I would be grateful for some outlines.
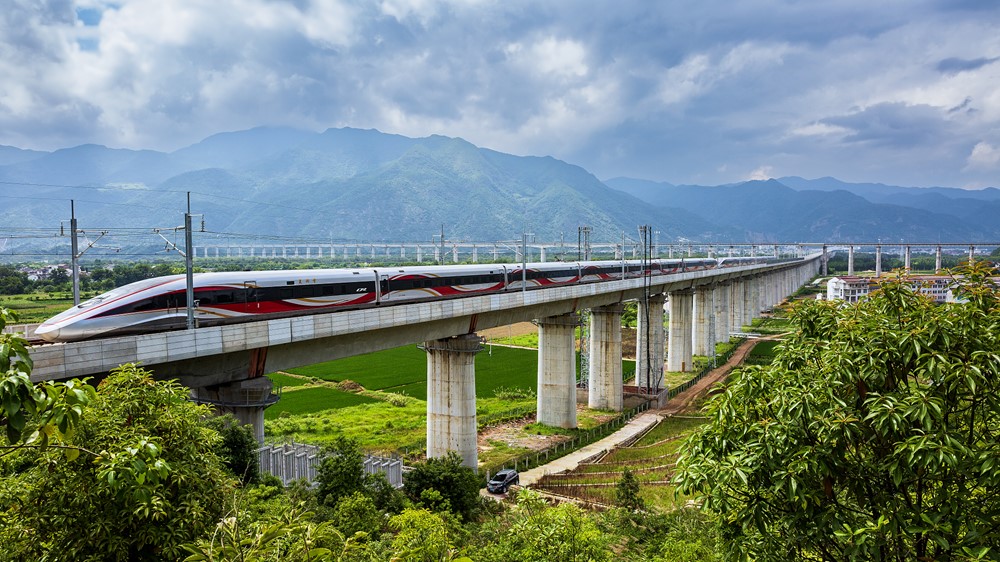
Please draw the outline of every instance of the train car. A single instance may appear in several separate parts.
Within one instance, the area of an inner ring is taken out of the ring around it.
[[[519,291],[523,288],[533,289],[577,283],[581,281],[581,270],[579,262],[547,262],[543,263],[529,263],[524,265],[523,270],[521,264],[507,265],[508,278],[507,291]]]
[[[716,267],[716,259],[698,259],[528,263],[523,273],[520,264],[482,264],[380,268],[299,270],[203,273],[194,275],[194,315],[200,326],[243,321],[253,317],[267,318],[412,301],[447,298],[495,292],[549,287],[700,270]],[[183,328],[187,321],[185,275],[174,275],[131,283],[84,302],[46,321],[35,330],[36,335],[50,342],[75,341],[97,337],[142,333]]]
[[[453,297],[486,292],[502,291],[507,286],[507,270],[503,265],[491,264],[477,265],[469,265],[380,268],[376,271],[379,278],[379,303]]]
[[[299,314],[334,308],[356,307],[376,303],[378,296],[377,276],[374,269],[324,269],[320,270],[304,270],[202,273],[194,275],[195,315],[199,325],[213,325],[253,315]],[[44,322],[36,329],[35,334],[48,341],[76,341],[99,336],[123,335],[181,328],[186,325],[186,280],[184,275],[174,275],[140,281],[122,286],[80,304]]]

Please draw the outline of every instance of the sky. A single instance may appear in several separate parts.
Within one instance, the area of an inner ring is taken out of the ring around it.
[[[372,128],[415,138],[437,134],[462,138],[483,147],[519,155],[552,156],[583,167],[603,179],[624,176],[681,184],[717,184],[792,175],[900,185],[978,188],[1000,185],[1000,6],[996,0],[594,0],[5,0],[0,13],[0,144],[47,151],[91,142],[117,148],[176,150],[216,133],[265,126],[288,126],[317,131],[333,127]]]

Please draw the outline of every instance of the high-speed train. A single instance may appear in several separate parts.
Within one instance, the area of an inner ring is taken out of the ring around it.
[[[644,274],[654,276],[771,261],[767,258],[694,258],[690,259],[562,262],[530,263],[523,272],[520,264],[482,264],[344,269],[329,269],[199,273],[193,276],[194,314],[199,326],[395,303],[537,288],[640,277]],[[173,275],[144,280],[125,285],[86,301],[42,323],[34,332],[38,337],[51,342],[66,342],[98,337],[154,332],[185,327],[187,318],[186,279],[184,275]]]

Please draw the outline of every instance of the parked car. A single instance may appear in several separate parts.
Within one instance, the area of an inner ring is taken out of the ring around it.
[[[517,471],[512,469],[503,469],[498,472],[491,478],[487,484],[487,490],[492,493],[497,493],[502,494],[507,492],[510,486],[519,484],[519,475]]]

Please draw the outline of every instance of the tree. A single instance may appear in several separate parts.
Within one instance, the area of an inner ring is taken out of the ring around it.
[[[354,536],[358,531],[377,536],[383,527],[384,518],[377,508],[373,500],[369,497],[360,492],[356,492],[339,500],[334,508],[331,520],[334,526],[346,536]]]
[[[210,413],[207,407],[189,402],[187,390],[176,383],[155,382],[148,372],[134,365],[125,365],[115,370],[99,385],[95,397],[83,410],[72,442],[88,452],[70,463],[49,450],[22,449],[3,466],[0,490],[0,507],[10,540],[0,556],[13,560],[54,560],[70,556],[76,560],[177,560],[182,553],[181,546],[212,529],[222,514],[223,499],[232,485],[214,451],[219,435],[203,426],[200,420]]]
[[[14,267],[9,265],[0,265],[0,294],[9,295],[23,293],[31,284],[26,274],[19,271]]]
[[[401,513],[391,518],[388,525],[396,534],[392,541],[393,561],[408,562],[436,562],[453,559],[451,552],[453,546],[447,522],[439,515],[424,509],[406,509]],[[457,559],[469,562],[468,559]]]
[[[5,429],[6,444],[2,448],[5,455],[28,446],[44,449],[51,444],[55,447],[62,447],[73,434],[79,422],[83,409],[96,395],[93,387],[81,381],[32,383],[29,378],[33,363],[28,352],[27,342],[21,336],[1,332],[8,322],[16,322],[17,316],[5,308],[0,308],[0,370],[3,374],[0,383],[0,423]],[[69,459],[76,458],[80,451],[78,447],[69,446],[62,449]],[[32,428],[31,432],[25,435],[26,428]]]
[[[974,263],[957,282],[964,303],[937,305],[900,282],[887,282],[866,301],[847,307],[831,302],[808,301],[792,311],[799,332],[785,342],[772,366],[743,368],[708,405],[710,422],[683,444],[677,477],[682,492],[704,494],[705,506],[720,513],[723,539],[732,558],[767,560],[936,560],[995,559],[1000,553],[1000,391],[1000,300],[987,265]]]
[[[429,458],[426,462],[417,464],[404,478],[404,489],[411,499],[433,509],[450,511],[466,521],[472,520],[479,511],[481,500],[479,493],[480,479],[471,468],[463,466],[461,457],[451,450],[445,457]]]
[[[470,555],[474,560],[485,562],[596,562],[612,560],[613,556],[610,546],[612,540],[611,536],[601,532],[594,520],[574,504],[566,503],[551,508],[538,493],[528,489],[520,489],[517,494],[516,505],[505,513],[498,521],[483,528],[481,534],[487,538],[486,543]]]
[[[645,507],[643,499],[639,496],[640,488],[639,481],[633,472],[629,469],[625,468],[622,473],[622,477],[616,485],[615,494],[615,502],[617,506],[632,510],[641,510]]]
[[[340,435],[333,444],[324,450],[324,457],[317,471],[317,499],[320,505],[334,506],[342,498],[347,497],[357,491],[361,490],[364,483],[364,456],[357,441]]]
[[[232,474],[238,478],[244,484],[254,483],[258,480],[259,472],[259,460],[257,454],[258,444],[251,425],[241,425],[237,419],[231,413],[223,416],[213,416],[205,419],[204,424],[220,434],[221,438],[215,451]]]

